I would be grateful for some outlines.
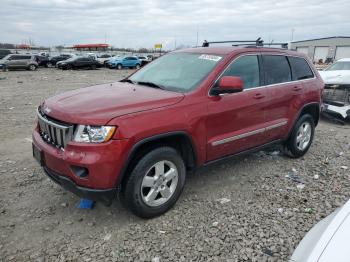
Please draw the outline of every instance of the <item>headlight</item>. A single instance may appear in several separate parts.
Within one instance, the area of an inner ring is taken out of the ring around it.
[[[78,125],[76,131],[74,135],[73,141],[77,142],[94,143],[100,143],[109,141],[112,137],[116,129],[116,127],[112,126],[102,126]]]

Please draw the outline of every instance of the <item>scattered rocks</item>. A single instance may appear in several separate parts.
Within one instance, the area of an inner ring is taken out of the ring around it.
[[[105,235],[103,239],[105,241],[109,241],[111,239],[112,235],[113,234],[109,233]]]
[[[219,202],[221,203],[219,204],[224,204],[230,202],[231,200],[227,198],[221,198],[216,200]]]

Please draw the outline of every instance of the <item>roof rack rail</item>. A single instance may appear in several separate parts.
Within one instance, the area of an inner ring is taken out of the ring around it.
[[[211,41],[209,42],[205,40],[204,41],[202,45],[202,47],[209,47],[210,44],[215,44],[232,43],[232,46],[244,46],[252,48],[255,47],[262,47],[279,46],[284,49],[288,48],[288,43],[275,43],[271,42],[271,43],[264,44],[264,41],[263,41],[260,36],[258,39],[254,40],[242,40],[222,41]]]

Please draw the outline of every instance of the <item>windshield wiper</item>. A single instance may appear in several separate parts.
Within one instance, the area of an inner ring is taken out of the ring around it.
[[[129,79],[124,79],[119,82],[125,82],[133,84],[135,84],[135,82]]]
[[[162,89],[164,90],[164,87],[159,85],[152,82],[145,82],[141,81],[136,83],[139,85],[143,85],[152,87]]]

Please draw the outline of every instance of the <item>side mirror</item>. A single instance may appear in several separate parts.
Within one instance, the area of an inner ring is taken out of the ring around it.
[[[243,85],[244,85],[242,80],[240,77],[230,76],[224,76],[219,80],[219,84],[218,87],[213,88],[210,94],[217,95],[228,93],[234,93],[243,91]]]

